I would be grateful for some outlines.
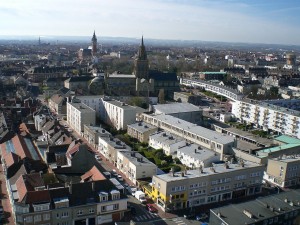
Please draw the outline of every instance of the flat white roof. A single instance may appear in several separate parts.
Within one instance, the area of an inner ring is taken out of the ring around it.
[[[188,103],[172,103],[170,104],[163,104],[153,105],[154,113],[157,114],[161,113],[166,114],[170,114],[188,112],[202,111],[202,109],[192,104]]]
[[[157,115],[152,117],[155,118],[161,121],[169,124],[182,130],[187,131],[204,138],[219,143],[224,144],[228,144],[234,142],[234,137],[228,135],[222,134],[216,131],[211,130],[206,128],[186,121],[169,115]]]

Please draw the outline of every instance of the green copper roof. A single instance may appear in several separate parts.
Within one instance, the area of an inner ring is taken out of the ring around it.
[[[286,144],[284,144],[279,146],[267,148],[256,152],[257,157],[261,158],[265,157],[270,153],[287,149],[292,148],[299,146],[300,148],[300,140],[296,138],[291,137],[284,135],[282,135],[275,138],[273,139],[284,143]]]

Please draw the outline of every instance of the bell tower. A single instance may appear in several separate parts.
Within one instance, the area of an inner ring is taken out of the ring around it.
[[[134,73],[137,78],[141,78],[148,79],[149,68],[149,64],[148,62],[146,50],[144,45],[143,36],[142,37],[141,44],[138,51],[138,55],[136,59],[135,58]]]
[[[95,34],[95,31],[94,31],[92,39],[91,38],[92,44],[92,55],[95,56],[97,52],[97,38]]]

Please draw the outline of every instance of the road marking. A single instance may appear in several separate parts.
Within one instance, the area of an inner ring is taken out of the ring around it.
[[[182,221],[181,223],[178,223],[178,225],[185,225],[187,224]]]
[[[146,215],[142,215],[141,217],[145,219],[148,219]]]
[[[137,217],[135,217],[135,220],[139,221],[141,220]]]

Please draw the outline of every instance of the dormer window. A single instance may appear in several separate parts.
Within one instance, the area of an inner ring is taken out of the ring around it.
[[[108,193],[106,192],[100,192],[99,195],[99,201],[102,202],[108,201]]]
[[[120,199],[120,192],[116,190],[112,190],[110,193],[112,197],[112,200],[115,200]]]

